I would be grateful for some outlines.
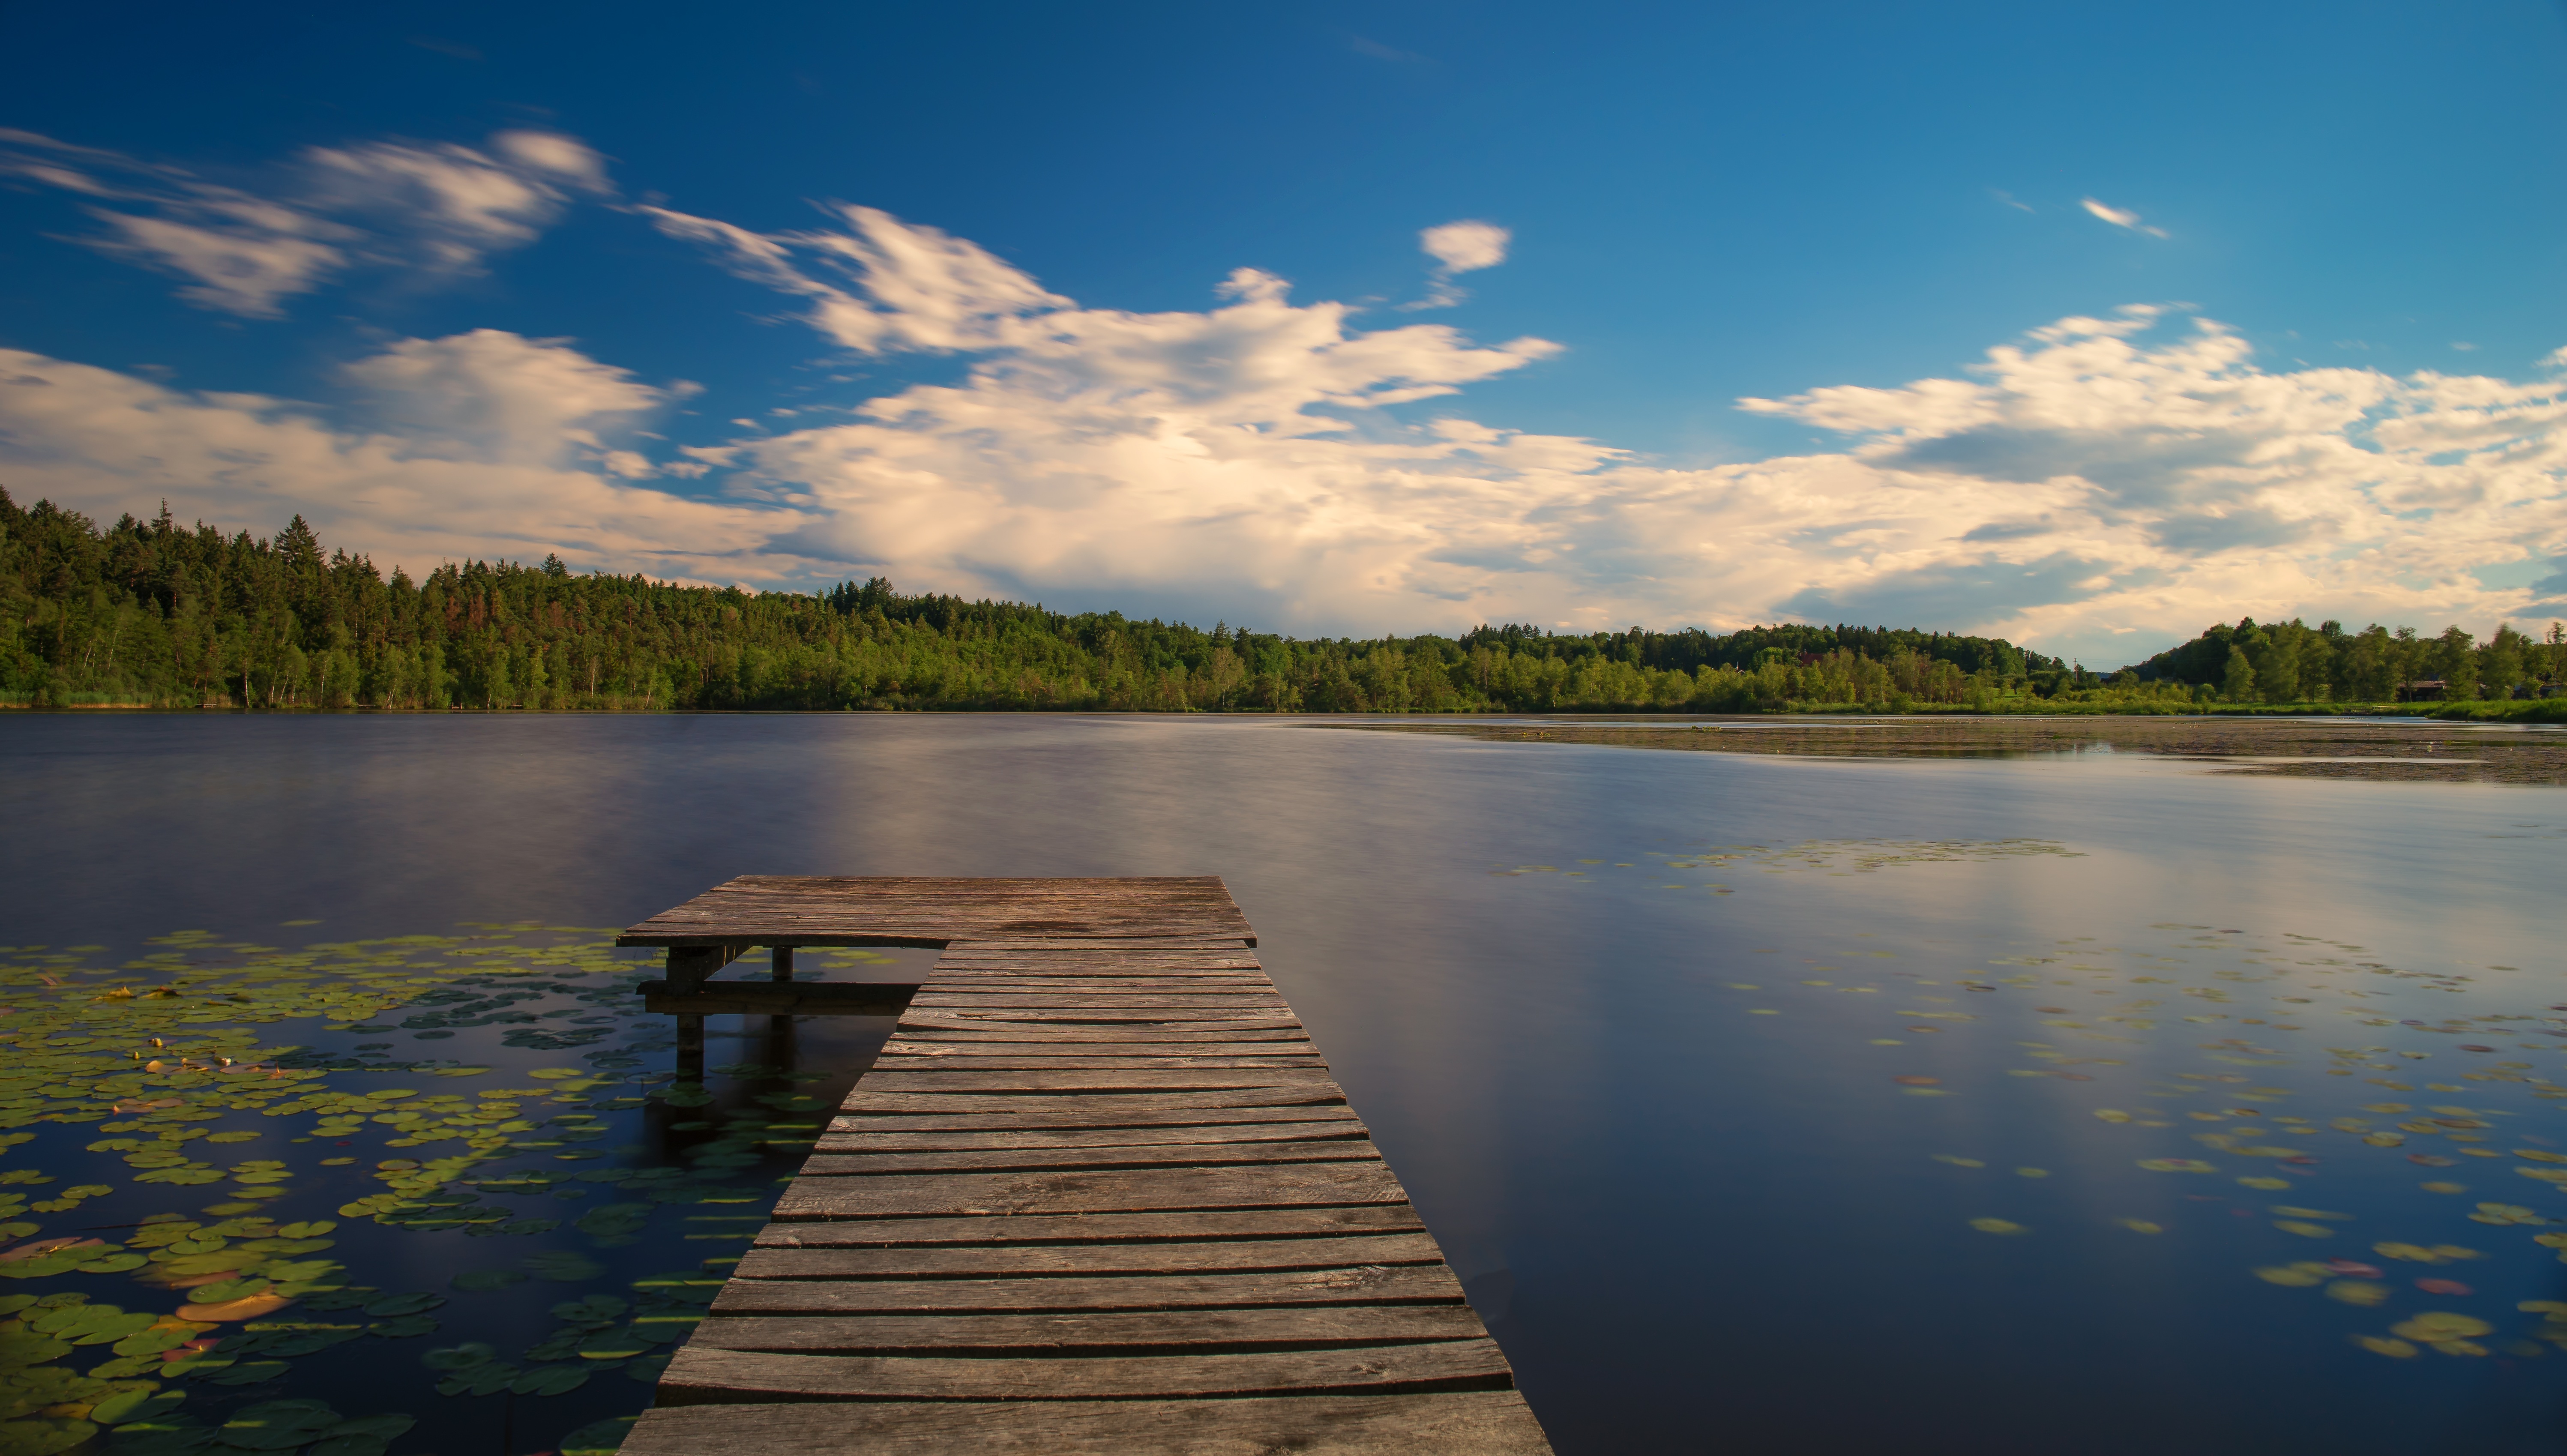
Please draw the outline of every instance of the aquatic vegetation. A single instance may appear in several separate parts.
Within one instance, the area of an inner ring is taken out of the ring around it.
[[[683,1083],[651,1063],[672,1046],[664,1019],[644,1017],[635,988],[657,971],[595,929],[473,924],[460,932],[284,948],[187,932],[154,938],[137,958],[102,965],[103,947],[0,947],[0,1456],[44,1456],[96,1446],[107,1456],[306,1452],[308,1456],[378,1456],[419,1422],[440,1420],[433,1394],[568,1397],[608,1371],[624,1373],[610,1404],[638,1411],[671,1346],[700,1318],[732,1253],[751,1237],[785,1174],[817,1133],[814,1074],[743,1062]],[[511,1320],[453,1304],[614,1279],[621,1248],[682,1251],[696,1266],[554,1304],[552,1332],[513,1353],[470,1339],[417,1356],[428,1408],[350,1416],[302,1392],[341,1393],[349,1358],[380,1370],[389,1345]],[[401,1287],[404,1239],[462,1239],[435,1259],[456,1267],[442,1291]],[[486,1062],[578,1051],[569,1061],[502,1072],[489,1064],[391,1055],[401,1032],[429,1052],[468,1043]],[[590,1402],[559,1449],[604,1453],[630,1424]],[[807,958],[818,967],[882,959],[852,952]]]

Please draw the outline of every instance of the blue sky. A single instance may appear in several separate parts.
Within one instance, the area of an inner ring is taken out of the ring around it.
[[[1282,7],[9,7],[0,27],[0,484],[106,516],[157,507],[263,533],[299,509],[330,538],[415,570],[467,553],[804,589],[846,577],[1300,631],[1444,631],[1478,622],[1730,627],[1787,616],[1998,632],[2107,665],[2241,613],[2473,626],[2567,615],[2566,15],[2557,5],[1561,7],[1379,4]]]

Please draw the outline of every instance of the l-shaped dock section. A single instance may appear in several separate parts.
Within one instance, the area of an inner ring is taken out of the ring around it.
[[[623,1456],[837,1456],[841,1453],[1549,1453],[1509,1366],[1297,1019],[1257,962],[1255,934],[1218,877],[1091,879],[751,878],[738,878],[629,930],[619,944],[668,947],[669,980],[647,989],[650,1008],[680,1017],[682,1052],[706,1014],[898,1014],[897,1029],[855,1087],[697,1331],[676,1353]],[[942,947],[936,967],[916,989],[791,981],[795,946]],[[713,973],[757,945],[778,951],[765,982],[712,981]]]

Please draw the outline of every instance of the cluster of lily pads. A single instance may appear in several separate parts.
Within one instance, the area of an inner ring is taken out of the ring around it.
[[[668,1357],[720,1286],[724,1244],[745,1245],[778,1191],[759,1165],[808,1147],[827,1101],[802,1089],[823,1075],[746,1063],[714,1069],[726,1091],[650,1066],[671,1046],[665,1019],[643,1017],[637,987],[657,971],[592,928],[478,925],[462,933],[284,948],[192,932],[157,938],[145,954],[103,966],[104,946],[0,948],[0,1280],[24,1292],[0,1296],[0,1456],[47,1456],[99,1446],[106,1456],[307,1452],[307,1456],[380,1456],[416,1422],[412,1414],[345,1415],[298,1390],[300,1360],[356,1343],[420,1338],[439,1331],[447,1293],[377,1288],[340,1258],[351,1221],[406,1234],[527,1238],[531,1252],[452,1275],[453,1294],[501,1291],[530,1279],[574,1284],[606,1278],[609,1266],[583,1252],[635,1245],[659,1228],[702,1258],[695,1267],[553,1305],[554,1329],[518,1351],[472,1341],[428,1351],[423,1372],[443,1395],[563,1396],[618,1370],[632,1381],[624,1412],[543,1443],[569,1456],[610,1453]],[[423,1051],[495,1043],[534,1054],[582,1048],[580,1063],[508,1072],[509,1086],[481,1085],[493,1068],[435,1056],[393,1054],[403,1033]],[[654,1103],[678,1109],[668,1130],[691,1134],[664,1165],[643,1144],[605,1145]]]
[[[2567,1047],[2567,1006],[2538,1007],[2538,985],[2514,965],[2410,970],[2326,937],[2160,922],[2161,944],[2117,947],[2086,936],[1931,975],[1881,966],[1902,953],[1873,947],[1800,959],[1807,973],[1727,986],[1754,995],[1747,1016],[1812,1016],[1867,1031],[1870,1046],[1946,1049],[1974,1033],[2005,1035],[2022,1086],[2118,1080],[2153,1036],[2183,1031],[2206,1037],[2193,1048],[2216,1070],[2180,1072],[2137,1087],[2127,1105],[2090,1108],[2096,1122],[2146,1138],[2131,1162],[2145,1172],[2189,1179],[2225,1177],[2254,1195],[2302,1191],[2325,1177],[2325,1163],[2396,1159],[2425,1170],[2476,1168],[2513,1184],[2496,1198],[2438,1171],[2416,1186],[2452,1201],[2452,1219],[2521,1240],[2567,1264],[2567,1210],[2554,1217],[2519,1199],[2567,1191],[2567,1131],[2534,1120],[2567,1108],[2567,1079],[2542,1074]],[[1658,877],[1735,869],[1859,875],[1901,865],[2075,854],[2065,845],[2042,840],[1947,841],[1879,840],[1711,849],[1497,870],[1590,881],[1633,870],[1632,885],[1727,890],[1721,884]],[[2313,1290],[2350,1310],[2384,1311],[2419,1295],[2446,1302],[2482,1298],[2475,1286],[2422,1270],[2506,1258],[2438,1236],[2371,1239],[2355,1255],[2250,1268],[2269,1287]],[[2353,1345],[2387,1357],[2532,1355],[2567,1347],[2567,1303],[2533,1299],[2476,1310],[2428,1308],[2346,1332]],[[2268,1204],[2262,1226],[2310,1241],[2346,1241],[2360,1217],[2293,1201]],[[1897,1094],[1921,1099],[1967,1095],[1947,1077],[1910,1069],[1888,1075]],[[2328,1107],[2291,1110],[2321,1097],[2276,1082],[2277,1069],[2317,1060]],[[2505,992],[2511,1008],[2424,1015],[2431,998]],[[2038,1232],[2031,1220],[1986,1214],[1965,1221],[1979,1233],[2017,1239]],[[2124,1217],[2111,1222],[2141,1236],[2165,1231],[2155,1219]],[[1970,1171],[2000,1160],[1943,1152],[1935,1160]],[[2344,1045],[2292,1048],[2325,1023]],[[2167,1150],[2162,1133],[2182,1128],[2194,1148]],[[2188,1199],[2242,1213],[2227,1197],[2193,1192]],[[2016,1166],[2020,1180],[2048,1179],[2047,1168]]]

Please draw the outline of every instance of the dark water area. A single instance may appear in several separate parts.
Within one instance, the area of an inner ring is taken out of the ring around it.
[[[583,1299],[674,1309],[671,1280],[715,1278],[795,1161],[793,1127],[852,1080],[886,1022],[713,1020],[712,1107],[668,1106],[666,1030],[621,1007],[650,964],[600,937],[736,874],[1223,875],[1262,937],[1261,953],[1443,1245],[1561,1451],[2555,1452],[2567,1427],[2567,1265],[2543,1239],[2566,1231],[2567,1006],[2557,885],[2567,802],[2557,788],[2249,778],[2137,754],[1850,761],[1426,737],[1276,721],[999,717],[25,717],[0,721],[0,944],[22,1007],[49,966],[102,974],[187,930],[237,965],[409,936],[449,939],[317,956],[424,967],[485,952],[543,991],[518,1004],[548,1021],[403,1029],[425,1011],[388,982],[371,1021],[295,1016],[250,1029],[334,1065],[332,1088],[511,1089],[518,1116],[579,1104],[473,1169],[482,1197],[559,1226],[510,1236],[334,1213],[384,1191],[392,1123],[314,1136],[316,1112],[222,1121],[269,1134],[240,1148],[296,1167],[275,1217],[331,1221],[348,1281],[440,1297],[431,1331],[351,1336],[260,1385],[177,1381],[202,1420],[284,1397],[418,1417],[392,1456],[531,1456],[579,1426],[648,1404],[649,1353],[609,1356],[565,1393],[439,1394],[428,1354],[481,1341],[521,1368]],[[199,1206],[222,1190],[138,1184],[101,1129],[28,1114],[0,1164],[116,1188],[76,1211],[23,1215],[48,1237]],[[173,1298],[121,1272],[0,1283],[160,1313]],[[681,1167],[722,1203],[635,1200]],[[612,1198],[649,1211],[601,1236],[576,1220]],[[831,976],[904,979],[899,957],[840,959]],[[564,1201],[566,1170],[631,1172]]]

